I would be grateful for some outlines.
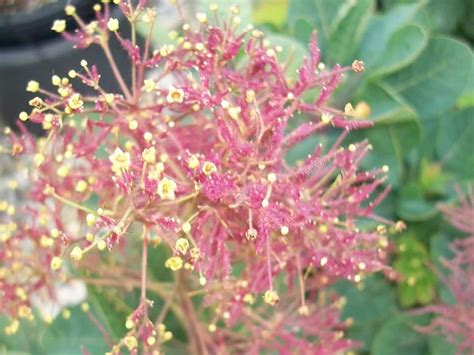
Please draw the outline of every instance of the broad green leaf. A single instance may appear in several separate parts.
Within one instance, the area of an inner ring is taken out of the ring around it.
[[[472,58],[473,63],[471,66],[471,73],[469,76],[470,80],[468,80],[468,84],[465,89],[463,93],[459,98],[456,105],[459,109],[461,109],[469,107],[474,107],[474,55]],[[473,11],[474,9],[474,4],[473,6]]]
[[[253,7],[252,17],[254,22],[258,24],[265,23],[269,23],[279,27],[284,25],[286,21],[287,17],[288,7],[288,0],[259,0],[254,2]]]
[[[466,4],[465,0],[430,0],[426,8],[431,24],[432,29],[437,32],[445,32],[447,33],[455,30],[461,20],[464,16],[466,8]]]
[[[16,334],[8,336],[4,334],[4,327],[10,324],[10,321],[4,316],[0,316],[0,354],[25,354],[46,355],[47,353],[41,343],[41,337],[45,330],[45,325],[41,322],[36,321],[31,322],[23,320],[20,321],[20,326]]]
[[[443,259],[449,260],[453,257],[453,253],[450,246],[452,239],[443,233],[436,233],[430,240],[430,249],[431,259],[436,268],[436,270],[439,275],[443,275],[449,279],[449,275],[448,271],[443,265],[441,261]],[[438,290],[441,300],[446,303],[450,304],[454,304],[456,301],[453,295],[447,286],[439,278],[438,283]]]
[[[437,138],[437,154],[444,169],[454,172],[460,177],[470,179],[474,178],[474,106],[458,112],[452,117],[446,117],[446,119],[441,120],[439,134]]]
[[[405,185],[401,190],[399,195],[398,195],[396,207],[398,215],[404,220],[409,221],[424,221],[436,215],[437,211],[434,205],[424,198],[422,187],[419,183],[412,182],[412,183]]]
[[[418,123],[411,119],[410,121],[388,125],[377,125],[365,131],[354,132],[354,139],[359,141],[364,138],[367,138],[373,147],[373,151],[378,153],[369,154],[363,161],[364,166],[369,167],[380,167],[384,165],[388,165],[390,169],[388,174],[389,182],[394,188],[398,187],[406,175],[405,160],[406,156],[409,152],[418,142],[420,133]]]
[[[385,13],[382,15],[373,16],[370,20],[360,45],[358,52],[357,57],[364,61],[367,67],[370,68],[378,59],[384,51],[391,36],[398,30],[411,23],[414,18],[419,11],[422,5],[418,4],[411,4],[398,6]]]
[[[426,324],[427,317],[411,317],[407,315],[399,315],[383,325],[379,332],[376,335],[371,348],[371,354],[376,355],[399,355],[401,354],[420,355],[428,353],[428,346],[426,336],[417,332],[413,329],[413,325]]]
[[[45,348],[48,354],[55,354],[82,355],[85,349],[92,354],[104,353],[109,350],[108,346],[97,326],[89,317],[87,313],[82,311],[79,307],[70,308],[71,312],[71,319],[65,319],[61,317],[57,317],[45,333],[42,340]],[[90,312],[94,312],[93,308]]]
[[[370,72],[369,76],[376,76],[385,75],[396,71],[408,65],[415,60],[425,47],[428,42],[428,34],[418,26],[408,25],[395,32],[390,38],[383,53],[382,54],[374,65],[372,72]]]
[[[412,121],[417,121],[416,115],[410,107],[399,102],[389,95],[385,90],[375,83],[369,83],[362,88],[362,93],[357,98],[357,102],[364,101],[370,106],[371,112],[369,119],[375,122],[379,125],[398,123],[402,123]]]
[[[289,27],[292,34],[296,34],[296,24],[298,20],[304,19],[314,27],[318,32],[319,44],[323,54],[323,59],[332,65],[338,63],[346,65],[351,63],[353,59],[365,29],[366,24],[372,12],[373,0],[360,0],[356,1],[350,0],[293,0],[290,4],[288,18]]]
[[[342,312],[341,319],[352,318],[354,322],[349,329],[347,334],[349,338],[359,340],[363,342],[363,346],[361,350],[369,350],[373,338],[379,328],[391,317],[398,313],[398,309],[396,305],[396,297],[395,290],[382,275],[375,275],[367,278],[358,286],[348,282],[341,282],[336,285],[336,291],[348,300]],[[370,307],[367,307],[367,300],[371,300]]]
[[[313,26],[306,20],[304,19],[300,19],[295,22],[294,27],[294,31],[291,35],[303,44],[303,45],[307,45],[310,41],[312,33],[314,30]],[[318,45],[320,45],[320,42],[318,38]]]
[[[437,335],[432,335],[428,337],[428,339],[429,351],[430,355],[455,355],[456,353],[456,348],[454,344],[448,343],[444,337]]]
[[[343,13],[344,15],[336,29],[334,31],[328,38],[327,53],[326,57],[330,64],[334,64],[338,63],[344,65],[349,65],[354,59],[354,57],[361,40],[369,18],[373,10],[373,0],[359,0],[357,1],[347,1],[340,9],[339,13]]]
[[[381,83],[386,90],[393,96],[402,100],[411,105],[421,117],[445,110],[454,104],[466,86],[471,72],[472,58],[471,52],[467,46],[455,40],[443,37],[431,39],[427,47],[413,63],[402,70],[384,78]]]
[[[398,102],[381,88],[374,84],[368,84],[358,100],[367,102],[371,108],[371,114],[368,119],[375,121],[375,126],[369,129],[353,132],[349,138],[352,141],[359,141],[367,138],[373,147],[373,153],[368,155],[363,162],[364,166],[369,167],[379,167],[384,165],[388,165],[390,169],[389,174],[389,181],[392,186],[397,187],[403,179],[406,174],[405,169],[405,160],[408,153],[418,144],[420,137],[420,127],[415,114],[410,108]]]

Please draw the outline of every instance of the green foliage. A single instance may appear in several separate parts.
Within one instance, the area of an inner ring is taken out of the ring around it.
[[[409,230],[396,240],[397,249],[392,266],[403,278],[398,282],[391,282],[381,275],[368,278],[358,287],[346,282],[337,285],[336,290],[347,297],[343,318],[352,318],[354,322],[347,335],[364,343],[361,350],[377,355],[406,354],[453,354],[455,349],[441,338],[417,333],[411,326],[426,323],[427,319],[407,316],[405,308],[428,304],[438,297],[447,302],[453,302],[452,296],[428,265],[442,271],[439,259],[452,256],[448,245],[456,234],[443,223],[436,207],[437,203],[451,199],[453,184],[474,182],[474,60],[471,48],[464,43],[474,39],[474,2],[467,0],[382,0],[382,11],[376,11],[375,0],[308,0],[256,1],[254,12],[245,0],[227,0],[217,2],[224,14],[232,4],[240,4],[242,27],[252,21],[276,30],[267,36],[273,45],[281,45],[284,50],[278,54],[280,62],[288,63],[287,72],[290,79],[296,78],[296,69],[301,66],[311,32],[317,30],[323,61],[328,65],[349,65],[356,58],[365,61],[366,72],[357,75],[349,74],[337,92],[335,104],[341,108],[348,102],[355,104],[364,100],[370,107],[374,128],[352,133],[347,142],[368,139],[374,148],[364,163],[366,167],[388,165],[390,169],[388,183],[392,188],[392,192],[380,210],[384,217],[405,220]],[[93,354],[107,351],[106,343],[87,314],[76,307],[71,309],[73,316],[68,320],[58,317],[51,326],[24,321],[19,333],[12,337],[0,336],[0,353],[13,348],[20,353],[47,354],[82,354],[81,343]],[[107,288],[89,287],[91,312],[110,333],[118,337],[124,334],[124,321],[140,296],[131,291],[118,292]],[[167,284],[172,278],[170,271],[161,266],[167,256],[165,247],[150,250],[149,263],[151,269],[150,280]],[[169,353],[186,353],[181,344],[187,340],[177,316],[171,309],[165,321],[177,340],[169,348]],[[292,163],[310,152],[322,137],[317,137],[297,146],[287,160]],[[155,48],[167,42],[167,33],[159,23],[155,26]],[[149,293],[155,303],[154,312],[163,306],[163,294]],[[211,0],[198,0],[195,10],[207,12]],[[6,319],[0,319],[0,327],[6,326]],[[89,205],[96,206],[93,197]]]
[[[348,335],[365,342],[362,350],[377,354],[453,354],[452,346],[442,341],[415,332],[410,323],[418,321],[405,315],[403,309],[429,304],[438,296],[446,302],[453,302],[452,297],[429,265],[440,268],[439,258],[450,258],[449,243],[454,232],[443,223],[437,208],[437,203],[453,199],[453,185],[474,182],[473,118],[474,114],[474,59],[472,50],[462,41],[446,34],[467,35],[467,40],[472,39],[463,28],[470,15],[466,9],[474,8],[467,0],[385,0],[381,11],[374,11],[374,1],[292,0],[289,5],[288,31],[296,41],[307,43],[312,29],[316,27],[325,63],[331,65],[338,63],[346,65],[356,58],[365,61],[366,72],[348,76],[337,92],[335,104],[342,108],[348,101],[354,105],[364,100],[371,108],[369,119],[375,122],[374,128],[352,133],[347,143],[367,138],[373,146],[373,151],[365,161],[366,167],[388,165],[390,169],[388,182],[393,189],[389,199],[378,211],[388,218],[404,220],[408,225],[408,232],[398,239],[397,246],[403,246],[393,261],[393,266],[403,277],[394,287],[384,278],[366,280],[362,291],[347,285],[336,288],[349,299],[343,316],[355,318]],[[293,155],[309,152],[316,141],[310,141]]]
[[[413,328],[414,326],[422,324],[426,322],[426,318],[417,318],[404,315],[398,315],[397,317],[393,318],[383,325],[383,326],[377,334],[372,345],[371,352],[374,355],[388,355],[411,354],[428,354],[428,344],[426,338],[421,334],[416,332]]]
[[[393,264],[394,269],[404,278],[398,285],[398,296],[401,307],[410,307],[419,304],[424,305],[433,301],[435,294],[436,279],[433,273],[427,266],[430,258],[428,251],[424,244],[418,241],[415,235],[404,235],[399,241],[398,246],[399,253]]]

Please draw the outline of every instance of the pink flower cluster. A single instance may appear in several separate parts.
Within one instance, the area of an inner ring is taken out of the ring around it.
[[[464,196],[460,195],[460,206],[442,205],[440,208],[452,225],[469,236],[465,238],[458,239],[451,243],[451,250],[454,255],[450,260],[443,259],[442,263],[447,272],[447,276],[440,275],[443,282],[448,288],[454,298],[454,304],[440,304],[423,308],[423,312],[435,313],[436,317],[429,326],[420,328],[424,332],[441,334],[451,343],[456,345],[457,354],[469,354],[474,352],[474,195],[471,190],[470,195]]]
[[[97,20],[85,25],[70,5],[65,10],[79,22],[79,30],[63,35],[80,47],[100,45],[107,56],[121,92],[105,92],[100,85],[100,75],[95,66],[82,60],[80,69],[70,71],[67,77],[52,76],[53,92],[31,81],[27,88],[42,95],[31,100],[32,112],[20,114],[20,119],[42,124],[48,137],[35,140],[23,127],[21,135],[9,134],[13,153],[31,156],[37,168],[31,172],[30,203],[21,211],[28,215],[2,243],[0,250],[0,310],[17,320],[19,307],[30,307],[29,296],[40,288],[49,287],[56,281],[80,278],[79,270],[86,270],[100,281],[110,284],[115,276],[105,269],[141,270],[137,282],[142,291],[142,302],[126,322],[127,334],[111,347],[114,354],[124,346],[136,353],[140,348],[147,353],[159,352],[161,342],[171,339],[160,320],[150,320],[148,311],[152,305],[146,295],[154,287],[148,272],[148,249],[161,244],[169,251],[169,258],[159,262],[176,273],[176,285],[169,288],[167,304],[179,306],[192,348],[199,353],[220,353],[224,351],[256,354],[265,349],[282,353],[333,354],[356,346],[344,337],[345,323],[339,320],[341,301],[326,288],[340,278],[359,282],[366,274],[386,269],[387,223],[372,212],[388,191],[383,185],[387,167],[361,172],[359,165],[372,146],[366,141],[344,147],[342,143],[350,130],[372,125],[355,117],[350,103],[342,113],[327,103],[346,70],[362,71],[364,65],[356,60],[351,68],[322,66],[315,33],[311,38],[308,55],[294,82],[290,81],[279,58],[280,47],[271,45],[260,30],[250,27],[240,32],[238,8],[232,7],[230,18],[209,20],[205,14],[198,14],[196,24],[184,23],[181,31],[170,33],[170,42],[152,51],[150,37],[140,49],[133,35],[131,40],[120,37],[118,20],[110,18],[109,3],[102,8],[96,5]],[[289,151],[312,135],[325,133],[331,127],[342,128],[340,137],[330,145],[317,144],[312,154],[295,163],[285,161]],[[133,28],[140,21],[152,28],[156,11],[141,1],[134,7],[122,1],[120,6]],[[111,40],[118,40],[130,56],[133,83],[128,87],[108,48]],[[203,308],[211,311],[212,319],[206,319],[191,301],[193,294],[204,294]],[[96,90],[96,95],[82,94],[75,89],[78,82]],[[140,261],[129,251],[132,247],[142,252]],[[298,124],[295,114],[308,116],[306,122]],[[58,22],[52,28],[62,33],[64,23]],[[101,256],[96,251],[110,251],[110,257]]]

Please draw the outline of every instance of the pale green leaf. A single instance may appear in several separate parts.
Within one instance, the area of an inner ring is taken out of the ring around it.
[[[453,39],[442,37],[431,39],[427,47],[413,63],[402,70],[384,78],[381,83],[390,94],[412,106],[420,116],[426,116],[447,109],[454,104],[466,86],[471,72],[472,58],[471,52],[467,46]]]

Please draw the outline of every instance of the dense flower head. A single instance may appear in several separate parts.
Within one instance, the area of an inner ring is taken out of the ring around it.
[[[159,263],[177,274],[178,289],[205,294],[203,305],[215,314],[207,326],[195,318],[190,298],[180,297],[184,313],[190,315],[194,345],[207,352],[233,351],[257,354],[265,348],[285,353],[290,349],[307,354],[332,354],[356,346],[342,335],[347,324],[339,320],[340,299],[321,290],[341,278],[359,282],[365,274],[386,269],[387,223],[372,212],[388,191],[384,187],[386,167],[363,172],[358,166],[371,147],[367,141],[343,146],[349,130],[371,126],[370,122],[357,119],[350,104],[342,112],[329,106],[328,100],[346,71],[362,71],[364,64],[356,60],[352,67],[325,68],[321,61],[315,33],[311,38],[308,56],[294,81],[288,79],[277,46],[272,46],[261,31],[252,27],[240,30],[237,8],[232,8],[230,18],[213,20],[200,13],[196,23],[184,23],[180,31],[171,33],[169,42],[152,51],[149,37],[141,49],[133,35],[131,40],[121,37],[119,22],[111,17],[109,3],[96,8],[97,20],[85,25],[69,6],[65,11],[77,20],[80,28],[73,33],[65,32],[60,22],[52,27],[80,48],[95,44],[103,47],[121,92],[107,92],[101,88],[98,68],[84,61],[66,77],[53,76],[54,93],[31,81],[27,89],[40,95],[30,101],[32,112],[20,114],[20,120],[40,123],[47,132],[46,138],[34,139],[19,122],[21,134],[9,134],[13,154],[30,156],[37,169],[30,172],[29,204],[22,211],[26,216],[2,235],[0,254],[0,293],[3,300],[0,310],[18,320],[19,307],[30,307],[29,296],[40,288],[51,287],[55,282],[73,279],[77,270],[90,268],[111,261],[96,251],[120,255],[112,264],[125,269],[140,264],[137,260],[130,261],[124,251],[142,241],[141,303],[126,322],[128,333],[111,349],[114,354],[125,348],[135,352],[139,346],[150,353],[172,337],[160,320],[156,326],[148,317],[147,282],[147,248],[165,244],[170,256]],[[342,129],[339,138],[329,145],[318,144],[311,155],[295,163],[286,160],[289,151],[303,141],[334,127]],[[131,59],[132,85],[127,86],[108,49],[111,40],[118,40]],[[156,12],[140,0],[134,7],[123,1],[118,4],[133,26],[140,20],[151,27]],[[95,94],[80,94],[75,83],[81,83],[95,90]],[[311,119],[300,125],[294,115],[305,114]],[[239,335],[235,330],[243,325],[246,330]],[[24,259],[24,252],[31,253],[31,259]]]
[[[446,274],[439,274],[442,280],[454,298],[454,303],[450,304],[444,303],[423,308],[422,312],[434,313],[435,317],[429,326],[421,327],[421,331],[442,334],[449,342],[455,345],[458,354],[471,354],[474,350],[474,223],[474,194],[471,189],[468,195],[459,194],[459,205],[444,204],[439,207],[451,224],[463,232],[468,234],[467,237],[453,241],[450,247],[453,255],[449,260],[441,259],[442,264],[446,270]]]

